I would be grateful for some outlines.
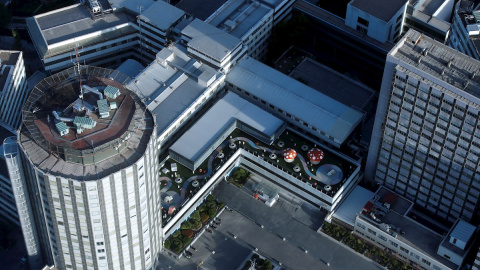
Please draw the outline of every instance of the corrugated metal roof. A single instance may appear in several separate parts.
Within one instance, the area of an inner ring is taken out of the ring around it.
[[[105,97],[106,96],[112,98],[116,98],[119,94],[120,96],[120,90],[114,86],[108,85],[104,90]]]
[[[103,99],[101,100],[97,100],[98,110],[99,108],[99,113],[101,116],[104,115],[109,115],[109,109],[108,105],[107,100]]]
[[[95,122],[93,119],[85,117],[81,117],[77,116],[74,119],[74,125],[79,126],[85,128],[92,128],[94,126]]]
[[[221,9],[214,13],[206,22],[233,35],[238,38],[243,39],[247,39],[243,36],[247,33],[266,16],[273,16],[273,10],[265,5],[246,0],[231,0],[224,4]],[[235,28],[229,29],[226,25],[226,21],[235,20]]]
[[[242,89],[247,91],[270,104],[309,124],[319,130],[333,137],[335,142],[341,144],[350,134],[353,130],[360,122],[363,116],[362,113],[343,104],[283,74],[278,71],[263,64],[249,57],[244,57],[227,75],[226,81]]]
[[[58,132],[61,134],[62,134],[66,131],[68,131],[68,129],[67,125],[63,122],[59,122],[55,124],[56,127]]]
[[[451,237],[453,237],[466,243],[468,242],[470,238],[473,234],[475,230],[475,227],[467,222],[463,220],[459,220],[458,224],[455,227],[451,234]]]
[[[196,19],[182,30],[182,35],[186,35],[192,39],[188,42],[188,46],[220,62],[234,49],[241,43],[240,39],[221,30],[209,24],[198,19]]]
[[[271,114],[233,93],[229,92],[209,109],[201,119],[197,122],[174,143],[170,149],[193,162],[201,156],[235,120],[239,120],[262,133],[270,137],[282,126],[284,122]]]
[[[175,22],[182,18],[185,14],[185,12],[163,1],[157,1],[153,4],[143,12],[139,15],[140,19],[153,25],[162,30],[166,30],[172,26]]]

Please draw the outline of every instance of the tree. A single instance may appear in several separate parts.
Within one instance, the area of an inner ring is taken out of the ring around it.
[[[192,228],[192,225],[188,219],[187,221],[186,221],[181,225],[181,229],[183,230],[187,230]]]
[[[195,210],[190,217],[190,219],[194,220],[198,220],[198,222],[201,218],[200,219],[200,214],[199,210]]]
[[[187,236],[183,235],[182,235],[181,239],[182,243],[182,247],[184,247],[188,245],[191,241],[192,239]]]
[[[217,198],[215,196],[210,194],[207,198],[206,200],[210,202],[215,200]]]
[[[217,205],[215,201],[209,201],[211,202],[207,202],[207,209],[211,209],[216,208]]]
[[[204,223],[207,221],[208,221],[209,217],[209,215],[207,213],[203,212],[201,212],[201,222]]]
[[[260,269],[263,270],[272,270],[273,268],[273,266],[271,262],[267,259],[265,259]]]
[[[11,12],[5,5],[5,4],[0,2],[0,28],[4,28],[10,23],[11,17]]]
[[[196,220],[192,219],[190,222],[192,226],[191,230],[192,228],[192,230],[196,230],[200,229],[202,225],[201,220]]]
[[[217,212],[216,208],[211,208],[208,210],[208,214],[210,218],[214,218],[216,216]]]
[[[188,238],[192,238],[194,234],[192,230],[182,230],[182,235]],[[183,240],[182,241],[183,243]]]
[[[168,249],[170,249],[171,244],[170,240],[166,240],[164,243],[164,247]]]
[[[234,179],[238,181],[239,180],[244,180],[247,175],[247,173],[245,169],[241,168],[237,168],[233,174]]]

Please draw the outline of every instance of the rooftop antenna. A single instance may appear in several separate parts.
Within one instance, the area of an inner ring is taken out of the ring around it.
[[[76,60],[77,61],[76,65],[78,72],[78,76],[80,91],[80,97],[82,101],[82,110],[84,110],[84,103],[83,92],[81,80],[80,65],[79,58],[78,47],[78,43],[76,47],[75,46]]]
[[[137,7],[139,10],[139,14],[137,18],[140,30],[139,32],[140,46],[140,51],[141,55],[140,58],[142,62],[144,62],[143,55],[143,50],[144,50],[143,46],[144,46],[142,42],[143,37],[142,32],[142,26],[141,19],[143,6],[141,5]]]

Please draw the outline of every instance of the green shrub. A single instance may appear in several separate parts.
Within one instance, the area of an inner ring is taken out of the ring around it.
[[[170,240],[166,240],[164,243],[164,247],[168,249],[170,249],[171,244]]]
[[[181,245],[177,246],[173,246],[173,244],[171,250],[176,253],[178,254],[182,250],[182,246]]]
[[[190,222],[192,226],[191,229],[193,230],[197,230],[201,228],[202,224],[203,223],[199,220],[191,220]]]
[[[195,210],[190,217],[190,221],[195,220],[200,221],[201,217],[200,219],[200,214],[199,210]]]
[[[172,237],[175,238],[179,237],[181,233],[178,229],[177,231],[173,233]]]
[[[273,266],[271,262],[267,259],[266,258],[263,262],[263,263],[260,268],[260,270],[272,270],[273,268]]]
[[[216,216],[217,212],[216,208],[212,208],[208,210],[208,215],[211,217],[209,218],[214,218]]]
[[[185,221],[181,226],[182,231],[183,230],[187,230],[192,228],[192,226],[189,220]]]
[[[184,236],[182,239],[182,248],[188,245],[192,240],[191,238]]]
[[[171,240],[171,247],[173,248],[175,246],[181,246],[182,244],[182,242],[180,238],[174,238],[172,239]]]
[[[221,202],[218,204],[218,206],[220,209],[224,207],[225,205],[225,203]]]
[[[205,205],[207,205],[207,209],[213,209],[217,207],[217,205],[215,201],[210,201]]]
[[[238,180],[242,180],[246,178],[247,176],[247,171],[245,169],[241,168],[237,168],[234,172],[233,174],[233,178],[238,181]]]
[[[207,198],[206,200],[210,202],[211,201],[213,201],[217,198],[215,196],[210,194]]]
[[[202,203],[199,207],[198,211],[200,212],[204,212],[208,210],[206,203]]]

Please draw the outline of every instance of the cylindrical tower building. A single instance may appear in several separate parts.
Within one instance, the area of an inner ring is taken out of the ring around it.
[[[28,219],[35,221],[40,245],[47,263],[62,269],[153,269],[155,257],[161,249],[160,183],[157,179],[157,150],[154,118],[137,96],[122,86],[129,77],[113,70],[87,66],[80,66],[63,71],[45,79],[33,89],[22,111],[23,125],[18,136],[18,143],[23,154],[23,167],[33,216]]]

